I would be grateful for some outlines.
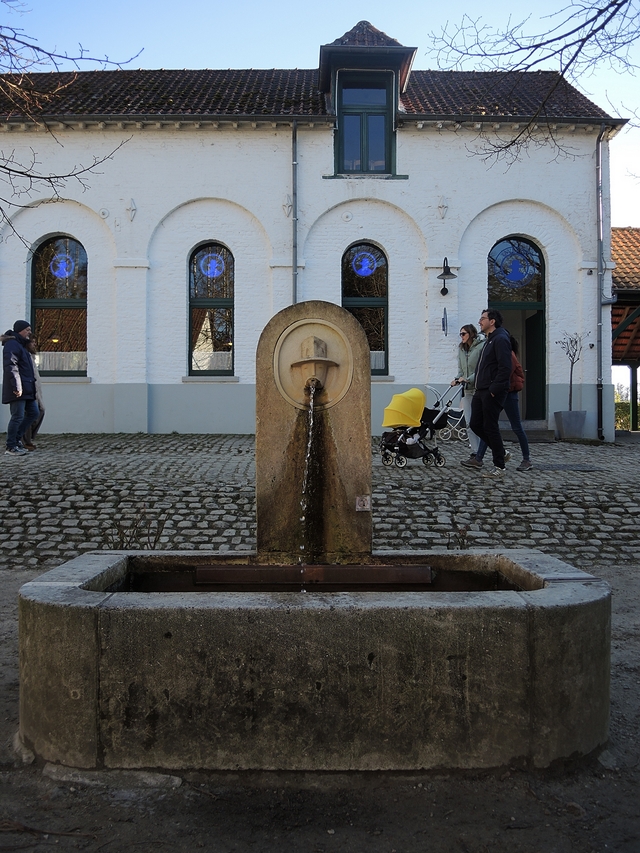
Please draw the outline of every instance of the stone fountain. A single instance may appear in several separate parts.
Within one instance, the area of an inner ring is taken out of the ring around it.
[[[587,754],[607,741],[609,712],[610,592],[604,581],[536,551],[371,552],[371,445],[369,431],[369,354],[364,332],[349,313],[330,303],[308,302],[287,308],[272,319],[261,336],[257,356],[256,485],[258,551],[254,555],[182,552],[99,552],[81,556],[25,585],[20,592],[20,739],[41,759],[84,768],[351,770],[489,768],[515,761],[542,768],[559,759]]]

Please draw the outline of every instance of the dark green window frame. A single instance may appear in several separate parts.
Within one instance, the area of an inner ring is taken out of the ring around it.
[[[192,252],[189,262],[189,375],[198,376],[232,376],[234,372],[234,292],[235,260],[230,250],[221,243],[210,242],[199,246]],[[197,365],[196,347],[202,336],[209,339],[203,342],[212,349],[202,348],[211,361],[216,356],[220,359],[228,362],[228,367],[200,369]],[[225,267],[220,274],[207,276],[204,271],[209,268],[215,273],[218,261]],[[205,323],[209,326],[208,332],[205,331]]]
[[[39,371],[42,376],[86,376],[87,342],[87,287],[88,263],[85,249],[80,242],[66,235],[58,235],[45,241],[34,251],[31,269],[31,322],[39,352]],[[64,360],[65,355],[73,356],[72,361],[84,363],[84,369],[47,369],[46,364],[56,352],[60,354],[60,360]],[[59,295],[66,290],[74,294],[81,293],[83,297]],[[71,271],[68,275],[64,275],[66,263]]]
[[[383,352],[383,365],[374,368],[372,356],[371,375],[387,376],[389,371],[388,354],[388,260],[383,250],[377,245],[367,242],[359,242],[347,248],[343,255],[341,275],[342,289],[342,306],[356,317],[363,327],[370,343],[370,352]],[[359,255],[372,255],[377,260],[376,269],[373,274],[362,277],[356,275],[353,265]],[[372,347],[372,337],[377,339],[378,347]],[[382,350],[378,349],[382,343]]]
[[[390,175],[395,173],[395,128],[394,124],[395,86],[395,76],[392,71],[376,72],[357,72],[339,71],[336,77],[337,101],[337,133],[335,151],[335,164],[336,174],[351,175]],[[384,102],[377,96],[384,92]]]

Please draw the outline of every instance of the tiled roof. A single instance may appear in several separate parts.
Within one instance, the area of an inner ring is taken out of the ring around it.
[[[383,32],[379,30],[367,21],[360,21],[350,30],[341,37],[330,44],[335,45],[357,47],[389,47],[387,46],[399,47],[403,46],[397,40],[390,37]]]
[[[615,290],[637,290],[640,297],[640,228],[628,227],[624,228],[612,228],[611,237],[611,244],[612,258],[616,265],[613,275],[613,285]]]
[[[46,99],[42,115],[46,117],[77,116],[182,116],[189,118],[207,115],[250,116],[271,115],[294,116],[318,116],[326,114],[325,101],[317,86],[318,70],[233,70],[164,70],[126,70],[36,74],[28,75],[36,91],[52,94]],[[0,96],[0,116],[11,114],[11,105]]]
[[[613,305],[611,316],[613,331],[631,314],[640,306],[640,228],[627,227],[625,228],[612,228],[611,238],[612,244],[612,258],[616,264],[616,268],[613,272],[613,289],[618,293],[619,302]],[[623,330],[613,341],[612,357],[614,362],[619,363],[640,362],[640,317],[638,317]]]
[[[38,74],[28,75],[35,89],[49,94],[42,112],[43,117],[101,117],[182,116],[189,118],[208,115],[231,116],[329,116],[325,97],[318,89],[318,71],[314,69],[231,70],[125,70]],[[413,71],[402,103],[406,116],[443,117],[505,118],[533,116],[543,98],[558,79],[557,72],[514,73],[496,72]],[[607,114],[564,81],[560,81],[545,106],[545,118],[596,120],[607,118]],[[0,116],[15,115],[11,104],[0,94]]]
[[[467,115],[477,117],[523,117],[535,115],[542,102],[548,98],[542,109],[542,118],[606,118],[607,114],[561,78],[557,72],[547,71],[524,73],[508,72],[412,71],[406,93],[401,98],[408,113],[431,115]]]

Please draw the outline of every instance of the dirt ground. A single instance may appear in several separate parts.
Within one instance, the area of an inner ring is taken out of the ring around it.
[[[180,787],[146,787],[140,774],[111,773],[49,778],[38,765],[21,766],[9,746],[18,724],[17,629],[14,598],[20,586],[36,574],[32,572],[0,571],[2,593],[0,663],[0,851],[19,850],[141,851],[164,850],[180,853],[200,849],[217,853],[284,850],[293,853],[331,853],[335,851],[371,851],[375,853],[587,853],[638,853],[640,849],[639,731],[640,727],[639,621],[640,577],[637,566],[597,565],[591,570],[609,581],[614,591],[611,742],[601,755],[541,772],[506,767],[489,773],[449,774],[430,773],[314,774],[288,773],[193,773],[162,780]]]
[[[18,850],[103,851],[209,851],[213,853],[275,851],[298,853],[332,853],[336,851],[400,853],[640,853],[640,667],[640,562],[593,561],[587,568],[610,583],[613,593],[611,738],[607,748],[598,755],[539,772],[514,766],[481,773],[186,773],[175,777],[120,773],[67,773],[38,764],[22,765],[11,746],[18,724],[17,620],[16,596],[20,586],[41,572],[0,569],[0,851]]]

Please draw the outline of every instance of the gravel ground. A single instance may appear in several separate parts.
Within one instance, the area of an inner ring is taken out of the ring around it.
[[[620,435],[615,445],[533,444],[534,471],[517,473],[518,452],[503,481],[489,482],[458,464],[468,451],[459,443],[441,444],[448,466],[434,470],[412,461],[404,470],[383,468],[376,453],[373,460],[374,546],[422,549],[443,546],[531,546],[555,555],[606,579],[613,589],[611,740],[602,753],[536,773],[516,766],[483,773],[345,774],[255,773],[188,773],[176,777],[118,773],[72,773],[36,764],[23,765],[11,748],[18,721],[17,633],[16,593],[23,583],[83,551],[106,547],[217,548],[227,552],[255,548],[253,438],[228,436],[42,436],[38,451],[25,459],[3,458],[4,486],[0,513],[0,849],[115,851],[254,851],[412,853],[638,853],[640,849],[639,745],[640,737],[640,575],[639,436]]]

